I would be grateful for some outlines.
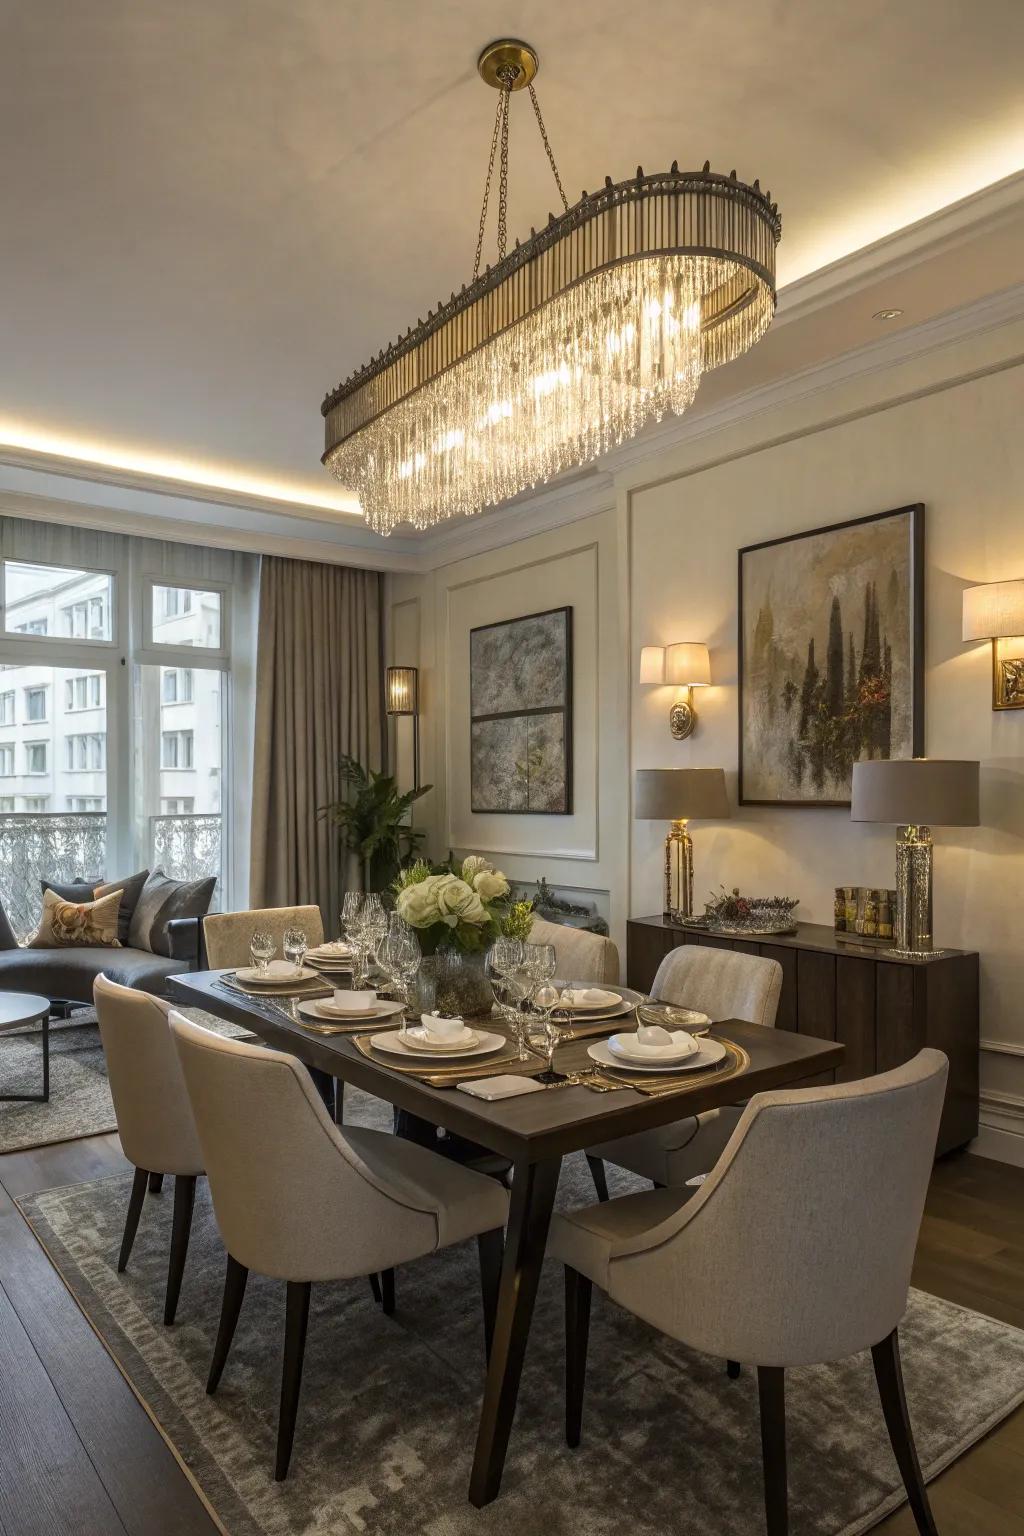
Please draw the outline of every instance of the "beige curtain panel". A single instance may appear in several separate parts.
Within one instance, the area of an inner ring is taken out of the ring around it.
[[[337,830],[316,812],[340,796],[339,762],[348,753],[365,766],[380,769],[384,760],[381,578],[377,573],[277,557],[262,560],[258,633],[251,845],[250,897],[253,908],[318,903],[328,931],[334,930],[344,888],[358,883],[358,865],[341,848]]]

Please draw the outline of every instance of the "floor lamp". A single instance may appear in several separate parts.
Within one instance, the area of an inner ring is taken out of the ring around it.
[[[419,724],[418,699],[418,669],[414,667],[391,666],[386,669],[386,713],[391,717],[411,716],[413,721],[413,740],[414,790],[420,788]]]

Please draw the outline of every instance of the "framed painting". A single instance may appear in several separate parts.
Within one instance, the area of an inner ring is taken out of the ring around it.
[[[924,755],[924,506],[918,504],[750,546],[739,550],[739,803],[797,806],[844,806],[850,803],[853,762],[866,758],[900,758]]]
[[[572,811],[572,608],[564,607],[472,629],[470,635],[471,810],[475,813],[566,815]]]

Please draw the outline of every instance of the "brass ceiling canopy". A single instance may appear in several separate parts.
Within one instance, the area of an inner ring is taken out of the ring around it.
[[[506,38],[488,45],[477,60],[481,78],[500,92],[492,135],[472,279],[325,398],[325,466],[358,494],[369,527],[385,535],[404,522],[421,529],[504,500],[608,451],[669,411],[680,414],[692,404],[703,372],[730,361],[756,343],[769,327],[776,305],[775,255],[782,222],[769,194],[730,175],[678,169],[613,181],[568,206],[533,84],[540,63],[534,48]],[[564,210],[507,251],[506,210],[510,99],[526,89]],[[499,165],[498,262],[479,271],[495,160]]]

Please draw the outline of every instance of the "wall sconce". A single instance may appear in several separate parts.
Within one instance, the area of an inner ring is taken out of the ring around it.
[[[670,685],[685,691],[685,699],[679,693],[668,711],[671,736],[677,740],[685,740],[694,732],[697,719],[692,693],[693,688],[711,685],[709,655],[706,645],[693,642],[678,642],[665,647],[646,646],[641,649],[639,681],[641,685]]]
[[[1024,708],[1024,578],[975,586],[963,592],[963,641],[990,639],[992,645],[992,709],[997,710]],[[1002,641],[1016,641],[1010,649],[1016,654],[1006,655]]]
[[[391,717],[411,716],[413,720],[413,739],[414,789],[420,788],[419,733],[418,687],[418,669],[414,667],[390,666],[386,669],[386,684],[385,688],[386,712]]]

